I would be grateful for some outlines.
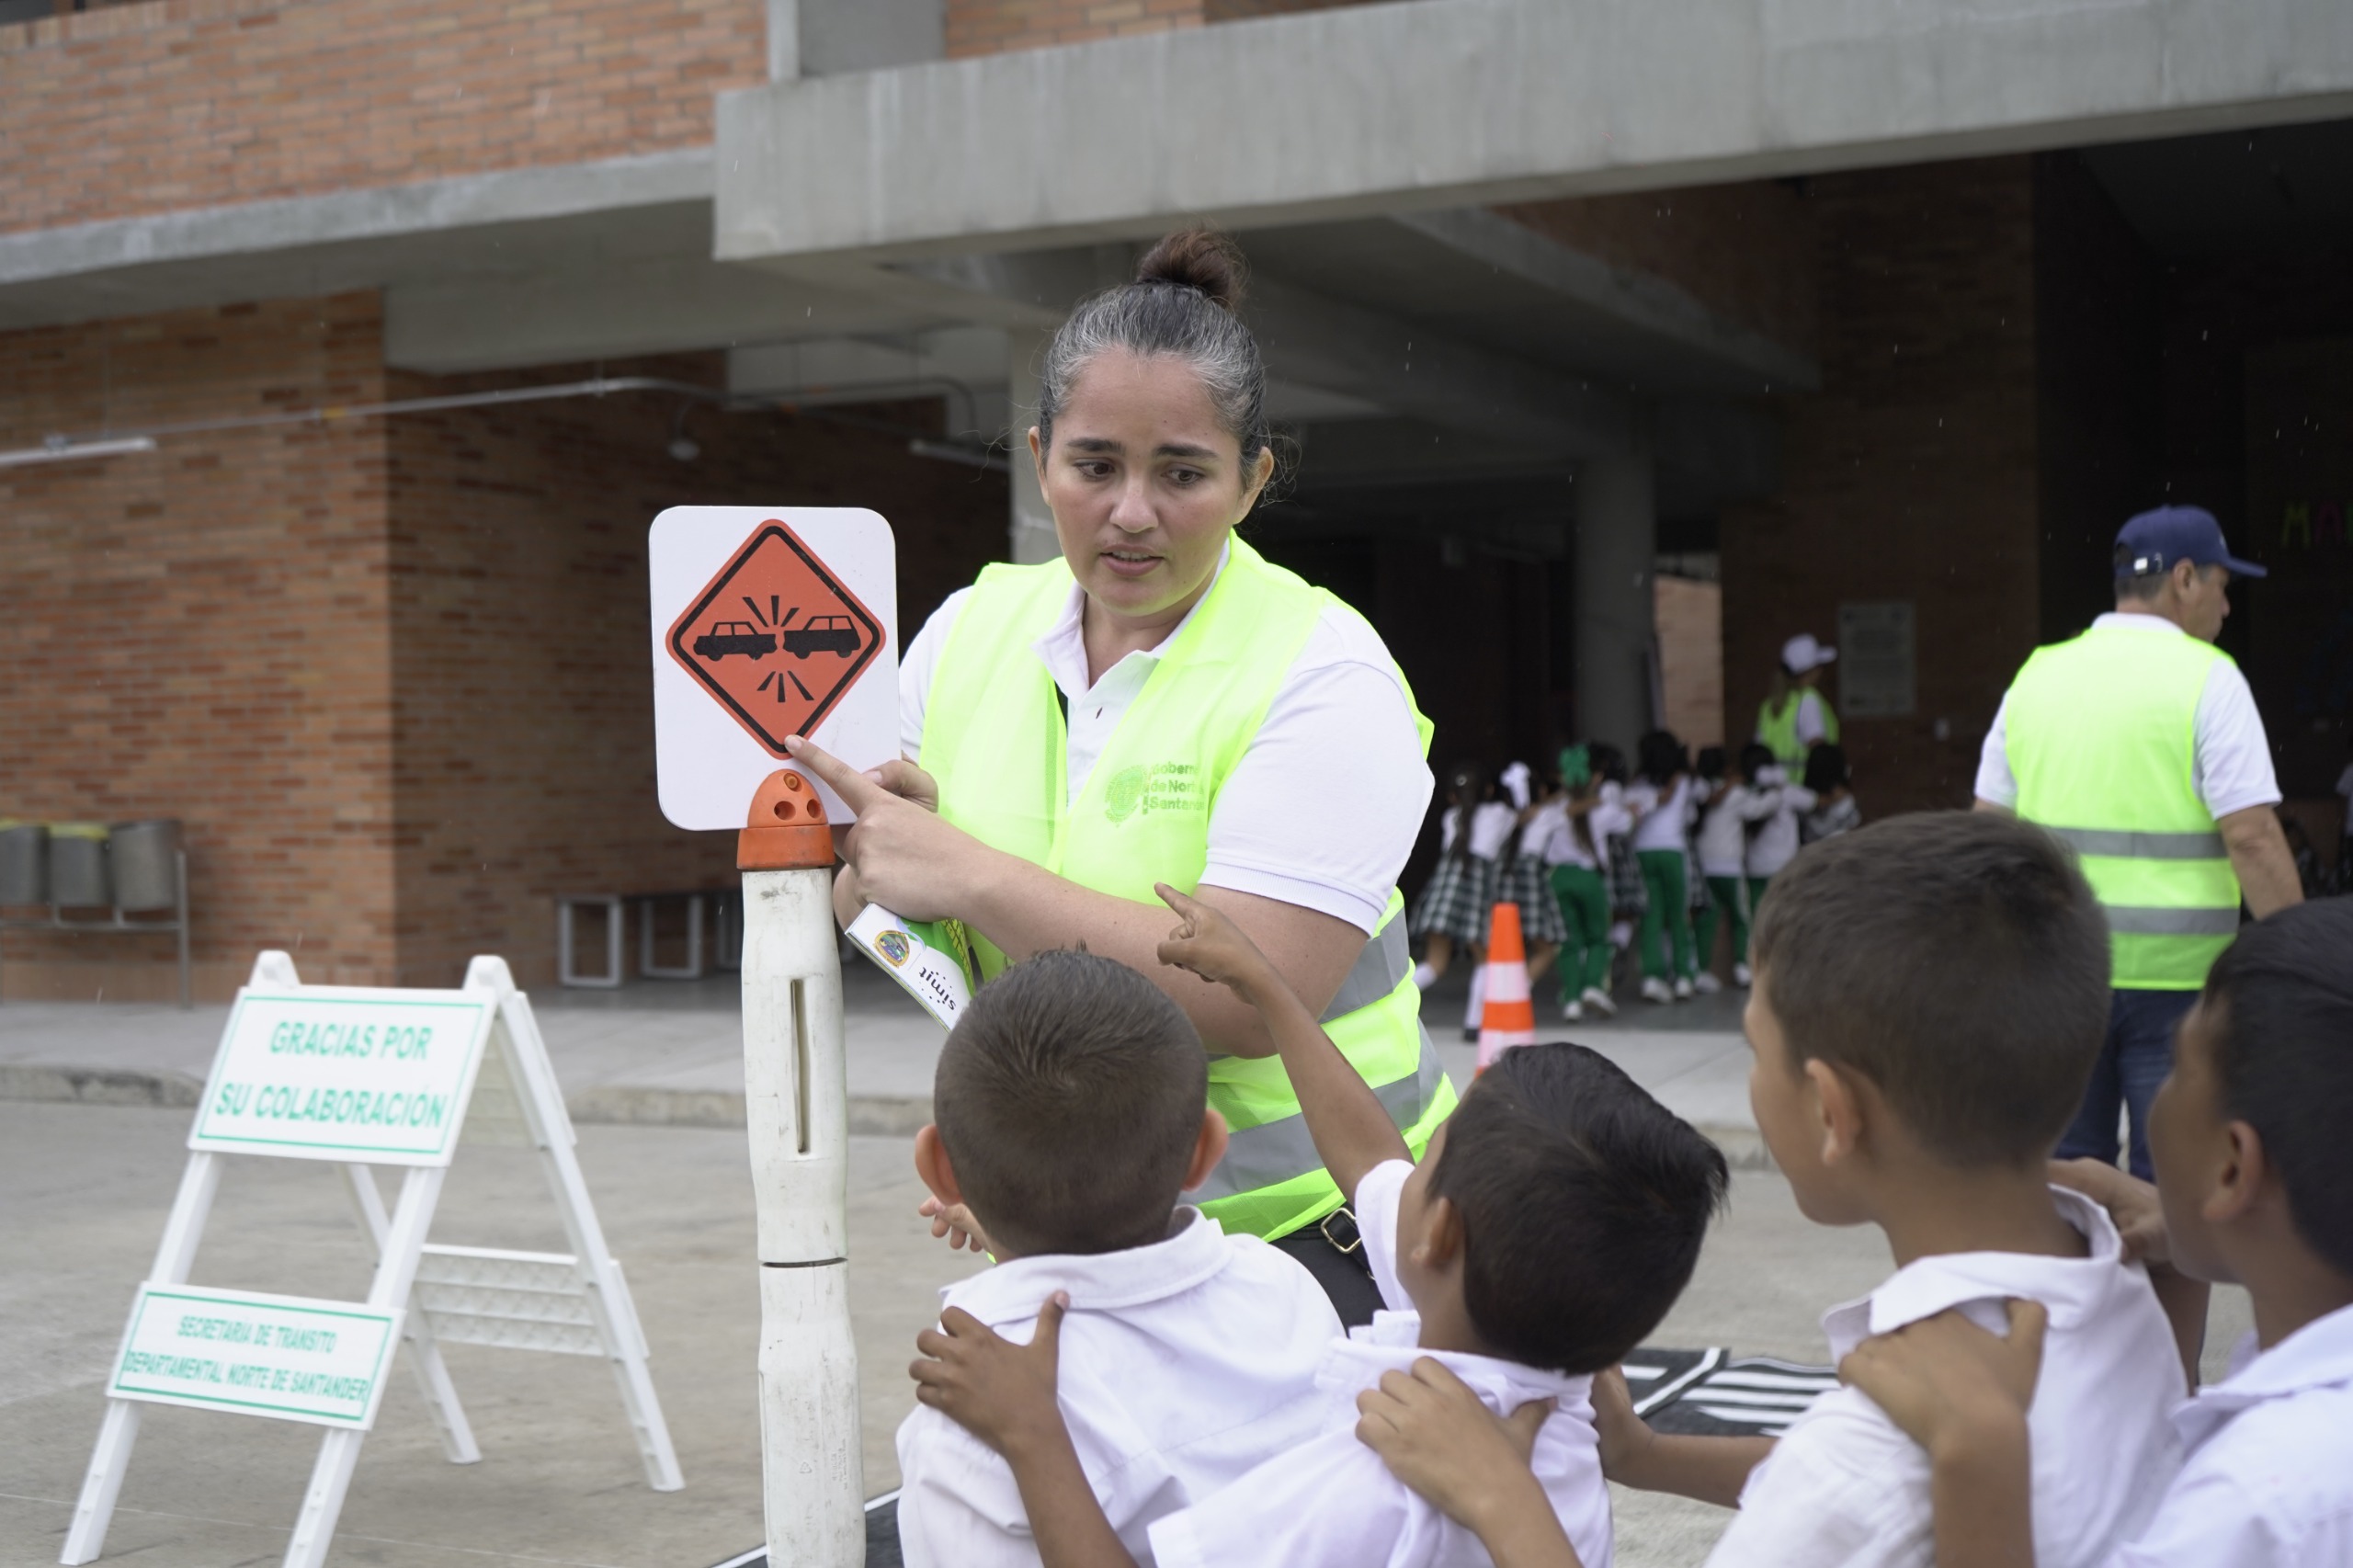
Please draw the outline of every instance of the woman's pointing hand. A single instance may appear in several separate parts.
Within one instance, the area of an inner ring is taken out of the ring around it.
[[[852,768],[801,736],[789,737],[786,746],[794,763],[824,783],[848,807],[856,821],[839,845],[859,903],[878,903],[905,919],[934,920],[964,913],[970,901],[963,893],[992,851],[937,816],[938,786],[933,778],[910,763],[896,759],[870,773]]]

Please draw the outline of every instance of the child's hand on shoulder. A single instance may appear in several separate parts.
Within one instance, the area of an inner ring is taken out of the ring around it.
[[[1549,1399],[1524,1403],[1507,1419],[1495,1415],[1461,1380],[1437,1359],[1422,1357],[1408,1373],[1392,1369],[1383,1374],[1378,1386],[1358,1395],[1358,1438],[1376,1452],[1396,1477],[1450,1517],[1476,1532],[1498,1524],[1522,1505],[1549,1511],[1549,1505],[1528,1466],[1537,1433],[1558,1403]],[[1532,1505],[1523,1501],[1533,1488]]]
[[[1642,1460],[1656,1438],[1654,1430],[1635,1413],[1624,1376],[1620,1368],[1612,1367],[1594,1375],[1589,1388],[1600,1459],[1606,1478],[1634,1485],[1630,1477],[1640,1473]]]
[[[931,1221],[931,1233],[936,1239],[946,1238],[951,1250],[968,1248],[974,1253],[993,1254],[995,1248],[968,1208],[962,1203],[946,1203],[936,1197],[927,1196],[918,1206],[918,1215]]]
[[[1256,1005],[1256,991],[1278,977],[1269,961],[1246,934],[1228,915],[1161,882],[1154,890],[1181,919],[1177,926],[1156,949],[1160,962],[1198,973],[1206,982],[1228,985],[1245,1001]]]
[[[2083,1194],[2106,1210],[2120,1233],[2126,1259],[2153,1263],[2169,1263],[2169,1237],[2156,1187],[2113,1165],[2096,1159],[2052,1160],[2048,1172],[2050,1181]]]
[[[1070,1298],[1059,1290],[1040,1306],[1033,1339],[1026,1346],[1007,1340],[962,1310],[951,1307],[943,1313],[939,1327],[919,1333],[915,1345],[924,1357],[909,1366],[919,1403],[949,1416],[1006,1459],[1036,1451],[1066,1437],[1057,1402],[1058,1333]]]
[[[2039,1302],[2014,1299],[2007,1302],[2010,1334],[2006,1337],[1988,1333],[1953,1308],[1863,1342],[1841,1362],[1840,1380],[1864,1392],[1932,1457],[2022,1427],[2039,1377],[2048,1311]]]

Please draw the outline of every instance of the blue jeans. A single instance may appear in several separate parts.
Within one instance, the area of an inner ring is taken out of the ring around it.
[[[2198,999],[2198,991],[2113,990],[2109,1030],[2079,1111],[2055,1150],[2058,1159],[2088,1157],[2112,1164],[2117,1160],[2119,1109],[2130,1109],[2129,1169],[2143,1180],[2154,1179],[2146,1132],[2150,1104],[2171,1067],[2175,1028]]]

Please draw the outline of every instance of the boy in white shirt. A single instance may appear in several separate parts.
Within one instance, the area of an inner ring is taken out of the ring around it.
[[[1801,846],[1801,819],[1818,804],[1814,792],[1789,779],[1786,771],[1763,745],[1753,745],[1743,751],[1744,768],[1755,788],[1771,806],[1759,816],[1749,838],[1746,858],[1752,926],[1761,907],[1766,885],[1790,864]]]
[[[1771,756],[1762,746],[1750,745],[1728,770],[1724,748],[1711,747],[1702,751],[1696,767],[1700,778],[1712,786],[1703,808],[1693,851],[1711,902],[1695,925],[1695,938],[1699,969],[1699,990],[1716,989],[1711,969],[1719,921],[1729,925],[1734,983],[1745,987],[1751,980],[1748,948],[1753,905],[1745,878],[1749,840],[1754,825],[1780,809],[1777,796],[1755,786],[1748,773],[1753,754]]]
[[[1211,1497],[1153,1524],[1149,1542],[1159,1563],[1351,1568],[1471,1568],[1488,1561],[1475,1537],[1396,1481],[1356,1435],[1355,1400],[1424,1359],[1444,1364],[1498,1415],[1549,1399],[1555,1407],[1533,1432],[1532,1470],[1560,1525],[1592,1568],[1609,1563],[1609,1516],[1586,1400],[1592,1372],[1617,1360],[1657,1324],[1687,1281],[1728,1179],[1722,1154],[1597,1053],[1574,1045],[1520,1046],[1496,1059],[1415,1166],[1390,1117],[1272,967],[1230,920],[1164,886],[1159,892],[1184,918],[1160,956],[1232,987],[1263,1013],[1326,1167],[1353,1199],[1370,1264],[1391,1311],[1331,1348],[1316,1376],[1329,1397],[1324,1431]],[[1010,1460],[1049,1568],[1122,1568],[1135,1558],[1096,1504],[1097,1493],[1059,1414],[1051,1305],[1035,1345],[1021,1348],[966,1320],[920,1337],[919,1398],[970,1426]]]
[[[1879,1226],[1900,1267],[1883,1286],[1824,1318],[1836,1359],[1865,1340],[1955,1307],[1999,1325],[2004,1298],[2028,1297],[2048,1305],[2052,1358],[2029,1416],[2041,1568],[2085,1568],[2143,1528],[2179,1458],[2165,1415],[2183,1390],[2173,1335],[2141,1267],[2128,1261],[2108,1215],[2079,1193],[2048,1185],[2047,1155],[2072,1118],[2107,1028],[2109,971],[2105,919],[2067,850],[2039,828],[1984,812],[1899,816],[1813,846],[1777,881],[1753,935],[1756,975],[1745,1022],[1755,1059],[1750,1092],[1761,1135],[1806,1216],[1823,1224]],[[1824,1396],[1779,1439],[1657,1436],[1635,1417],[1614,1374],[1595,1384],[1604,1464],[1611,1480],[1740,1507],[1709,1561],[1718,1568],[1927,1566],[1933,1561],[1930,1460],[1876,1403],[1848,1388]]]
[[[1014,967],[981,991],[943,1047],[935,1077],[935,1123],[916,1135],[917,1173],[950,1216],[977,1221],[998,1264],[944,1290],[945,1320],[982,1323],[1026,1340],[1043,1300],[1058,1295],[1070,1305],[1061,1330],[1061,1407],[1103,1517],[1142,1562],[1150,1562],[1147,1527],[1314,1437],[1324,1421],[1315,1364],[1341,1326],[1330,1301],[1304,1267],[1254,1236],[1229,1234],[1178,1197],[1207,1176],[1226,1147],[1223,1119],[1205,1109],[1206,1055],[1182,1011],[1138,971],[1086,952],[1048,951]],[[900,1546],[911,1568],[1034,1568],[1040,1558],[1011,1470],[964,1427],[932,1409],[916,1408],[898,1430]]]
[[[2148,1251],[2202,1280],[2243,1283],[2251,1294],[2255,1326],[2225,1381],[2200,1392],[2173,1414],[2188,1459],[2146,1528],[2114,1552],[2115,1568],[2339,1568],[2353,1562],[2353,1159],[2346,1142],[2353,1101],[2353,900],[2292,905],[2245,929],[2211,971],[2203,994],[2180,1026],[2172,1069],[2151,1107],[2154,1187],[2092,1160],[2071,1162],[2063,1170],[2109,1204]],[[2034,1567],[2036,1529],[2029,1489],[2026,1401],[2035,1393],[2040,1346],[2030,1334],[2002,1340],[1949,1315],[1862,1346],[1844,1370],[1936,1456],[1939,1568]]]

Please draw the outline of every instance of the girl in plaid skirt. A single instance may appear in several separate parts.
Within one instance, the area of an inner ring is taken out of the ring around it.
[[[1566,937],[1567,929],[1551,885],[1551,868],[1544,856],[1555,806],[1563,799],[1554,779],[1543,797],[1531,799],[1525,782],[1513,790],[1513,803],[1517,808],[1516,827],[1500,863],[1503,868],[1494,902],[1517,905],[1524,938],[1530,989],[1547,973]],[[1529,775],[1525,764],[1513,764],[1523,778]]]
[[[1438,864],[1416,901],[1409,929],[1427,941],[1425,960],[1415,969],[1416,984],[1427,991],[1449,968],[1457,947],[1465,949],[1473,965],[1483,963],[1487,920],[1499,880],[1497,858],[1514,827],[1517,814],[1509,805],[1495,799],[1495,786],[1483,765],[1464,761],[1452,770],[1447,780],[1447,808],[1440,823],[1440,853]],[[1480,990],[1475,978],[1472,988],[1474,1010]]]

